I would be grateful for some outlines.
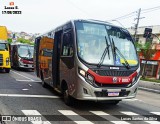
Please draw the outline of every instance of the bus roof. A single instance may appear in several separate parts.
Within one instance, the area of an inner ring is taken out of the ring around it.
[[[114,26],[120,28],[124,28],[116,25],[113,25],[113,24],[106,21],[103,21],[91,19],[74,19],[76,20],[72,20],[68,21],[65,23],[61,25],[56,27],[56,28],[50,30],[38,36],[36,37],[39,38],[37,37],[48,36],[48,34],[53,32],[53,34],[56,30],[61,29],[62,29],[64,25],[69,23],[71,23],[69,22],[74,23],[74,21],[78,21],[89,22],[102,24],[106,24],[112,26]]]

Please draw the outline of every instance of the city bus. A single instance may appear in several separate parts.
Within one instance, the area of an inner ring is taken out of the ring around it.
[[[0,69],[5,70],[6,73],[9,73],[10,71],[11,66],[10,65],[10,46],[7,41],[8,37],[8,32],[6,26],[0,26]]]
[[[34,69],[33,62],[33,55],[34,47],[30,45],[26,44],[16,43],[15,44],[11,44],[11,66],[14,68],[21,69],[19,68],[28,69],[32,69],[32,70]]]
[[[81,100],[102,101],[107,101],[111,102],[115,104],[119,103],[122,99],[130,99],[136,97],[138,86],[140,70],[140,65],[139,60],[133,40],[131,36],[127,30],[121,27],[115,26],[110,23],[96,20],[72,20],[50,31],[39,36],[35,39],[34,58],[35,71],[38,77],[41,78],[43,86],[49,85],[58,92],[63,94],[64,102],[68,105],[72,105],[75,99]],[[42,59],[45,55],[46,60]],[[47,41],[48,45],[44,46]]]

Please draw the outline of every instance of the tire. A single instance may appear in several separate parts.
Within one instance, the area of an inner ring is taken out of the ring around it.
[[[122,100],[115,100],[111,102],[111,104],[116,105]]]
[[[10,72],[10,68],[5,68],[5,72],[8,73]]]
[[[68,88],[66,89],[65,89],[63,93],[64,103],[68,106],[72,106],[74,102],[72,97],[70,96],[68,92]]]
[[[44,80],[42,70],[41,72],[41,76],[42,84],[41,82],[42,86],[42,87],[46,88],[47,86],[46,82]]]

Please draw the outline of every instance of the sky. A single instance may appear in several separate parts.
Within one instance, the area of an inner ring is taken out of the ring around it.
[[[9,30],[19,32],[23,31],[29,33],[43,33],[49,30],[53,29],[69,20],[74,19],[93,19],[105,21],[108,21],[116,25],[122,26],[122,25],[127,28],[129,28],[134,27],[134,26],[136,22],[135,18],[137,17],[137,13],[140,8],[141,8],[141,15],[142,19],[140,19],[139,26],[145,26],[160,25],[160,0],[0,0],[0,25],[6,25]],[[4,5],[8,7],[10,2],[14,2],[14,5],[19,7],[18,11],[22,11],[22,14],[2,14],[2,11],[7,11],[4,9]],[[125,18],[117,19],[117,18],[128,14],[132,14],[130,15],[129,15]],[[158,9],[148,9],[150,8],[155,8],[153,7],[158,7]],[[112,21],[110,20],[115,20],[116,18],[116,21]]]

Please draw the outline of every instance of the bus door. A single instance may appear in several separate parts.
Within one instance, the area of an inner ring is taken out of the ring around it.
[[[72,88],[73,90],[74,76],[75,78],[74,74],[75,76],[74,61],[74,54],[73,50],[74,52],[73,37],[73,32],[71,28],[70,29],[64,30],[63,34],[62,43],[61,57],[60,62],[60,78],[61,80],[65,80],[68,85],[69,86],[67,87],[72,86]]]
[[[41,38],[40,37],[35,39],[34,53],[34,69],[36,73],[36,74],[39,78],[39,52],[40,42]]]
[[[55,32],[54,39],[53,51],[52,62],[52,77],[53,85],[54,87],[58,87],[60,85],[59,76],[60,70],[59,69],[60,55],[61,44],[62,34],[62,30],[61,30],[57,32]]]

